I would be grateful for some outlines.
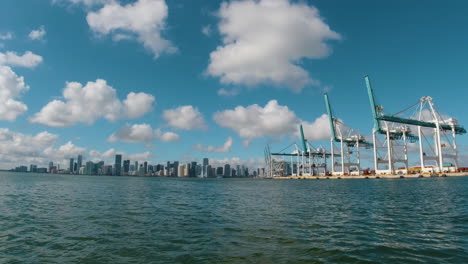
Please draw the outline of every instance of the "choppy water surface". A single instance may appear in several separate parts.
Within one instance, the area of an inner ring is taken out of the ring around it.
[[[0,263],[269,263],[468,263],[468,178],[385,179],[375,180],[253,180],[144,178],[43,175],[8,173],[0,173]]]

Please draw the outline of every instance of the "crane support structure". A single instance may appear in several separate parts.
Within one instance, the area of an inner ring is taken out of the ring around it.
[[[353,129],[348,128],[338,119],[334,117],[330,103],[329,96],[325,92],[324,96],[326,108],[329,119],[331,135],[330,143],[331,145],[331,171],[332,175],[358,175],[362,174],[361,167],[360,148],[365,147],[369,147],[373,144],[366,141],[364,137],[358,133],[355,133]],[[339,157],[339,162],[335,160],[335,156]]]
[[[458,167],[458,154],[456,142],[456,136],[466,133],[465,127],[459,126],[456,119],[450,118],[443,118],[437,111],[432,101],[432,98],[427,96],[422,97],[416,104],[394,115],[388,115],[383,112],[383,107],[376,104],[374,94],[369,77],[365,75],[365,80],[374,121],[373,135],[374,151],[374,163],[376,174],[385,174],[408,173],[408,141],[413,142],[419,141],[420,167],[420,172],[437,172],[441,173],[451,171],[456,171]],[[408,111],[413,108],[415,111],[412,116],[408,117],[396,116]],[[405,164],[403,170],[395,168],[397,163]],[[411,130],[417,130],[417,135],[413,134]],[[384,140],[379,140],[379,137],[384,137]],[[447,160],[453,162],[448,164]]]
[[[265,146],[265,161],[267,165],[268,175],[270,177],[285,176],[310,176],[325,175],[327,172],[327,159],[332,155],[323,148],[315,148],[310,145],[305,138],[302,125],[299,128],[301,136],[301,140],[303,149],[301,150],[296,143],[293,143],[281,151],[279,152],[271,152],[269,145]],[[289,152],[282,152],[292,148]]]

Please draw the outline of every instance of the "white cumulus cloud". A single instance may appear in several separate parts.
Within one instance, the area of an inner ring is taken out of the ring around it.
[[[311,140],[319,140],[330,139],[331,135],[329,119],[327,114],[322,114],[322,115],[312,122],[302,121],[301,124],[303,125],[304,135],[306,139]],[[300,138],[300,133],[298,129],[297,128],[295,135]]]
[[[126,117],[131,119],[139,117],[152,110],[152,107],[155,100],[154,96],[142,92],[138,93],[130,92],[127,96],[123,103],[124,105],[124,112],[126,113]]]
[[[159,57],[161,53],[172,53],[177,50],[170,41],[162,37],[162,33],[166,26],[166,21],[168,14],[168,7],[164,0],[140,0],[123,6],[118,3],[113,1],[105,5],[97,11],[88,13],[87,17],[87,21],[91,29],[96,33],[105,35],[110,34],[114,35],[114,40],[136,38],[138,42],[142,43],[144,47],[152,52],[155,58]]]
[[[45,26],[41,25],[38,29],[34,30],[31,31],[28,36],[32,40],[42,40],[46,34]]]
[[[190,105],[186,105],[173,109],[165,110],[162,117],[166,120],[168,125],[175,128],[186,130],[191,130],[198,129],[203,130],[207,128],[205,121],[202,114],[197,109]]]
[[[220,153],[224,153],[229,152],[233,144],[233,139],[230,137],[228,137],[226,141],[222,146],[218,147],[210,146],[212,145],[206,146],[201,145],[203,144],[198,144],[193,147],[195,149],[200,150],[206,152]]]
[[[49,161],[60,162],[66,165],[66,159],[82,154],[85,150],[84,148],[76,146],[72,142],[68,142],[60,146],[56,146],[56,142],[58,138],[57,134],[53,134],[46,131],[40,132],[35,135],[23,134],[18,132],[12,131],[7,128],[0,128],[0,145],[2,146],[0,149],[0,163],[2,168],[7,169],[21,165],[35,164],[39,166],[47,166]]]
[[[115,142],[119,140],[125,142],[149,142],[154,139],[154,135],[153,130],[151,126],[147,124],[136,124],[132,125],[126,124],[115,133],[111,135],[108,139],[109,142]]]
[[[276,100],[271,100],[263,107],[256,104],[245,107],[243,106],[238,106],[231,110],[227,110],[216,112],[213,116],[214,121],[219,125],[231,129],[241,137],[245,139],[244,144],[248,145],[250,141],[256,138],[267,137],[279,138],[286,135],[292,135],[297,136],[297,134],[299,124],[304,123],[305,133],[307,138],[313,140],[318,140],[330,138],[328,123],[326,123],[326,115],[320,117],[312,123],[305,122],[298,118],[295,113],[286,106],[279,105]]]
[[[293,3],[288,0],[245,0],[241,1],[224,2],[221,6],[218,15],[220,19],[218,28],[223,38],[223,45],[219,46],[210,55],[210,62],[206,74],[220,78],[223,84],[241,84],[252,86],[264,83],[280,86],[284,85],[297,92],[301,91],[306,85],[319,83],[312,79],[308,72],[299,65],[301,58],[313,59],[326,57],[332,52],[326,40],[341,39],[340,35],[332,30],[321,18],[317,9],[300,1],[299,3]]]
[[[178,141],[180,140],[180,136],[177,134],[173,132],[167,131],[169,132],[163,132],[159,129],[156,129],[155,132],[156,137],[160,140],[164,142],[173,142]]]
[[[20,115],[27,111],[27,106],[22,102],[14,100],[19,97],[30,88],[24,81],[24,77],[17,75],[10,67],[6,66],[0,66],[0,120],[5,120],[12,121],[16,119]]]
[[[0,65],[4,65],[15,66],[20,67],[33,68],[40,64],[43,60],[42,56],[38,55],[35,54],[30,51],[26,51],[23,55],[19,55],[15,52],[7,51],[9,52],[4,53],[0,52]]]
[[[56,127],[65,127],[80,123],[92,124],[99,118],[104,118],[110,121],[114,121],[121,118],[136,118],[151,110],[151,104],[154,100],[154,96],[143,93],[130,93],[125,101],[121,102],[117,97],[116,90],[107,84],[106,80],[98,79],[94,82],[88,82],[84,87],[81,83],[75,82],[67,82],[66,86],[63,91],[63,95],[64,101],[60,100],[54,100],[50,102],[30,118],[30,122]]]
[[[126,160],[128,159],[132,161],[146,161],[154,155],[152,153],[148,151],[139,153],[127,154],[125,152],[121,151],[117,151],[113,148],[112,148],[104,152],[102,152],[95,150],[91,150],[89,153],[90,158],[95,161],[103,160],[111,164],[113,164],[115,157],[116,154],[121,154],[122,156],[122,160]]]

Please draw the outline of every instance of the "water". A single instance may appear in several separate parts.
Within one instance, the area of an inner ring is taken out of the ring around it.
[[[191,179],[41,175],[2,172],[0,176],[0,263],[306,263],[468,263],[468,177],[450,178],[351,180],[309,180]]]

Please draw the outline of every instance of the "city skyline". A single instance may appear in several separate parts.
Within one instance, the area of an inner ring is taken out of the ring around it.
[[[256,168],[249,167],[242,164],[235,164],[235,169],[229,164],[222,165],[216,162],[213,165],[209,164],[209,158],[203,158],[202,164],[196,161],[186,162],[172,161],[168,161],[164,164],[150,164],[146,161],[140,163],[136,161],[131,165],[131,160],[123,159],[121,154],[116,154],[114,164],[106,165],[105,161],[94,162],[90,160],[85,162],[84,165],[78,166],[78,162],[84,161],[82,155],[78,155],[75,163],[75,158],[70,158],[68,168],[61,167],[60,164],[56,164],[52,161],[49,162],[47,168],[39,167],[35,164],[29,164],[29,171],[27,166],[23,165],[13,168],[9,171],[21,172],[59,174],[82,175],[128,176],[141,176],[178,177],[216,178],[254,177],[266,176],[265,168],[256,167]]]
[[[200,160],[207,155],[213,160],[257,164],[263,162],[263,148],[269,143],[275,151],[299,141],[298,125],[303,124],[307,141],[315,146],[329,148],[330,133],[322,93],[326,91],[331,95],[335,115],[365,136],[371,136],[372,118],[364,80],[364,75],[370,75],[376,90],[376,99],[391,114],[417,102],[422,96],[431,96],[441,114],[458,119],[460,125],[467,127],[468,119],[464,106],[467,96],[468,78],[463,69],[468,56],[464,43],[468,42],[463,23],[458,23],[468,3],[448,2],[442,9],[451,15],[440,20],[440,2],[428,1],[423,5],[398,0],[384,6],[368,0],[345,3],[341,1],[194,1],[132,0],[100,1],[66,0],[42,1],[26,0],[20,1],[7,0],[0,3],[0,101],[4,107],[0,111],[0,169],[9,169],[23,163],[45,167],[50,160],[64,165],[79,154],[93,161],[103,160],[110,165],[117,152],[139,161]],[[468,136],[458,138],[461,166],[468,166]],[[120,20],[118,15],[128,15],[139,24],[111,23]],[[146,13],[151,20],[143,21],[132,13],[139,10]],[[102,15],[111,7],[119,11],[113,16]],[[398,10],[399,18],[396,22],[390,10]],[[365,166],[369,167],[372,160],[367,157]],[[229,56],[232,50],[239,55]]]

